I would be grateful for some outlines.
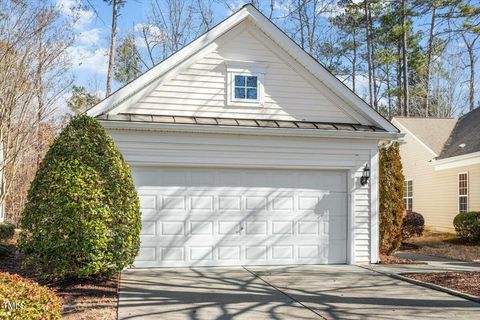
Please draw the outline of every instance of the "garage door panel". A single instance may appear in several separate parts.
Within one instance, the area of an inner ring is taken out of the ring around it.
[[[206,235],[213,236],[214,234],[214,222],[212,219],[211,221],[205,220],[191,220],[189,226],[190,226],[189,230],[191,235]]]
[[[185,227],[185,223],[182,219],[181,221],[164,221],[160,222],[161,226],[161,235],[164,236],[171,236],[182,235],[182,236],[186,234]]]
[[[241,262],[241,251],[242,250],[241,246],[218,246],[217,251],[218,256],[218,260],[223,261]]]
[[[242,200],[241,196],[225,195],[220,195],[218,198],[218,206],[219,210],[232,210],[237,211],[241,210],[241,204]]]
[[[346,174],[341,172],[260,170],[208,169],[134,168],[133,172],[140,199],[142,215],[141,248],[135,266],[156,267],[235,265],[317,263],[346,263],[347,215]]]
[[[245,227],[245,234],[248,235],[254,235],[252,236],[259,235],[267,235],[267,227],[268,223],[265,219],[264,221],[247,221],[244,223]]]
[[[191,196],[190,200],[191,202],[190,206],[192,211],[193,210],[202,210],[213,211],[214,209],[214,196]]]

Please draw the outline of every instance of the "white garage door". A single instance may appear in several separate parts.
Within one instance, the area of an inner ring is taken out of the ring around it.
[[[232,265],[325,264],[346,263],[347,220],[346,173],[327,171],[225,169],[165,168],[137,167],[133,169],[134,176],[141,203],[142,218],[141,249],[134,265],[138,267],[208,266]]]

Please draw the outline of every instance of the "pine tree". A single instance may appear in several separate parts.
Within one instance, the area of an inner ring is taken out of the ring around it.
[[[114,69],[114,79],[124,85],[137,78],[141,73],[141,61],[136,46],[134,34],[131,34],[126,37],[123,40],[116,50]]]

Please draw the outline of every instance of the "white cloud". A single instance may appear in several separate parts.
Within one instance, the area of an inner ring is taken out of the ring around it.
[[[75,28],[80,29],[84,26],[88,24],[93,20],[94,16],[94,12],[83,5],[82,4],[81,0],[56,0],[56,5],[59,10],[66,16],[72,19],[74,23],[73,24]]]
[[[80,32],[77,36],[76,39],[78,43],[83,45],[92,46],[97,45],[99,41],[101,32],[102,30],[99,28],[95,28],[93,29],[92,29]]]
[[[107,48],[90,49],[84,46],[75,46],[68,49],[68,54],[70,58],[72,63],[72,67],[77,70],[83,70],[88,71],[95,74],[105,74],[107,70],[108,60]]]

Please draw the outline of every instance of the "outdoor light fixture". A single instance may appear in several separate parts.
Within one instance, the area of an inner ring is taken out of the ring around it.
[[[362,176],[360,180],[361,185],[363,186],[367,184],[370,177],[370,168],[369,168],[367,163],[365,167],[364,167]]]

